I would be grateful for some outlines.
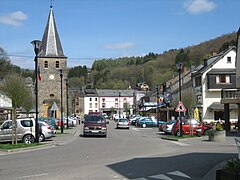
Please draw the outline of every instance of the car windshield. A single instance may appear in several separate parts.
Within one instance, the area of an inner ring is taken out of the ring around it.
[[[86,116],[85,119],[86,122],[102,123],[106,122],[105,121],[104,117],[102,116],[98,116],[92,115],[94,116]]]

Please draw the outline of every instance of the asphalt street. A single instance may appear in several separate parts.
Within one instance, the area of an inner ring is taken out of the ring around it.
[[[220,163],[237,156],[237,149],[233,137],[227,137],[225,142],[211,142],[207,141],[207,137],[192,138],[179,141],[172,141],[161,139],[161,135],[156,128],[146,128],[144,129],[132,127],[128,130],[122,129],[115,129],[115,124],[112,120],[108,126],[108,134],[107,138],[95,137],[82,137],[82,125],[79,125],[75,128],[68,130],[66,134],[59,134],[51,140],[45,142],[46,146],[35,149],[10,152],[0,152],[0,176],[2,180],[21,179],[48,179],[53,180],[58,179],[87,179],[98,180],[125,179],[154,180],[158,179],[167,180],[172,180],[192,179],[197,180],[211,178],[213,175],[210,170]]]

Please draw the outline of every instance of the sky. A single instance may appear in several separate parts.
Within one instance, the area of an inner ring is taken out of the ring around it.
[[[120,57],[137,56],[143,56],[151,52],[160,54],[171,49],[177,49],[199,44],[200,43],[238,30],[240,26],[240,0],[0,0],[0,45],[10,58],[12,63],[23,68],[34,69],[34,53],[33,48],[30,42],[36,39],[41,40],[44,32],[48,17],[51,1],[53,6],[53,10],[57,27],[64,53],[68,58],[68,67],[81,66],[91,67],[93,62],[98,59],[109,58],[115,59]]]

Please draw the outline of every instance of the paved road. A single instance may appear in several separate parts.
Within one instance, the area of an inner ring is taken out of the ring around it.
[[[185,140],[179,142],[163,140],[157,132],[157,129],[148,128],[144,129],[140,129],[132,127],[130,130],[116,130],[114,122],[110,122],[108,130],[108,138],[88,137],[81,137],[81,127],[77,127],[75,136],[65,135],[59,135],[52,141],[47,142],[55,145],[47,147],[38,150],[33,150],[21,152],[0,153],[0,180],[23,179],[48,179],[53,180],[70,179],[74,180],[81,179],[99,180],[124,179],[136,179],[143,180],[148,179],[152,180],[159,179],[165,180],[202,179],[208,172],[212,168],[217,164],[225,160],[233,157],[237,157],[237,150],[233,138],[223,143],[216,143],[208,142],[204,137]]]

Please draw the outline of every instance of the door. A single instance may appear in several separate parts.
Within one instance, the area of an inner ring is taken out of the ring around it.
[[[0,141],[11,141],[12,139],[12,121],[7,121],[3,123],[0,130]]]

